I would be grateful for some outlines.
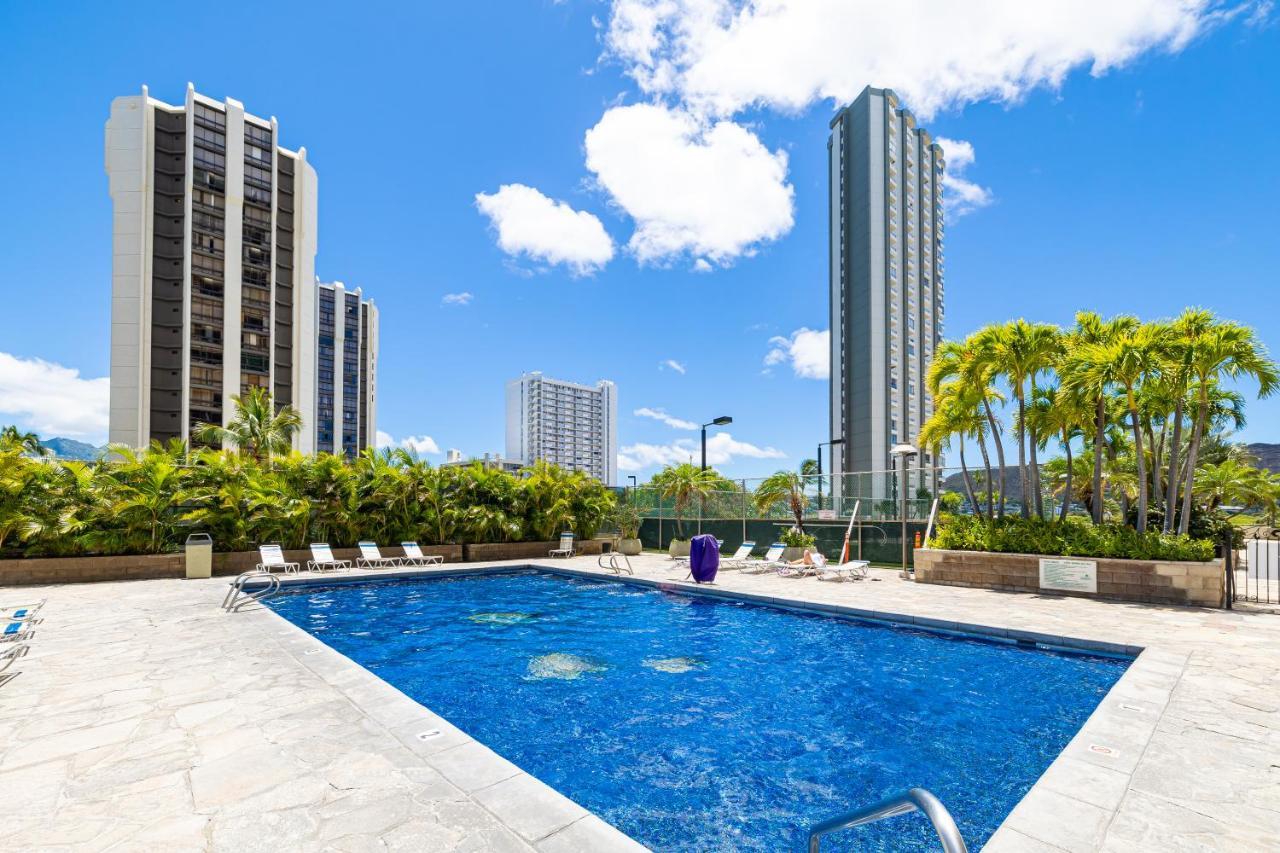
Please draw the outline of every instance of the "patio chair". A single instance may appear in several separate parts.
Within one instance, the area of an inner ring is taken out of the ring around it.
[[[43,607],[48,599],[42,599],[35,603],[0,607],[0,619],[20,620],[33,618],[36,613]]]
[[[575,553],[574,543],[575,535],[570,532],[563,532],[560,536],[558,548],[552,549],[548,552],[550,557],[573,557]]]
[[[422,567],[443,564],[444,558],[440,555],[425,555],[417,542],[401,542],[401,546],[404,552],[403,565]]]
[[[360,553],[355,562],[356,568],[373,568],[396,567],[402,565],[402,559],[397,557],[382,557],[376,543],[369,541],[357,542]]]
[[[286,573],[297,573],[301,571],[300,563],[287,561],[279,544],[259,545],[260,562],[254,570],[271,572],[277,569],[282,569]]]
[[[828,567],[828,563],[824,555],[814,549],[807,549],[811,556],[812,564],[807,564],[802,561],[797,563],[785,563],[779,566],[777,572],[780,577],[804,577],[817,574]]]
[[[31,627],[34,623],[28,622],[14,622],[7,625],[0,634],[0,643],[16,643],[21,642],[29,638],[32,634]]]
[[[0,673],[4,673],[16,660],[26,654],[30,647],[24,643],[10,648],[6,651],[0,652]]]
[[[739,569],[744,568],[751,562],[750,555],[755,546],[755,542],[751,540],[744,540],[737,550],[731,556],[721,559],[720,564],[720,569]]]
[[[9,608],[0,608],[0,620],[6,619],[17,622],[28,621],[33,621],[44,604],[46,600],[42,599],[41,601],[31,605],[25,605]]]
[[[353,566],[351,560],[340,560],[334,558],[331,547],[328,543],[311,543],[309,547],[313,558],[307,562],[307,571],[334,570],[340,570],[349,569]]]
[[[868,576],[869,561],[863,560],[854,560],[842,564],[825,566],[815,575],[819,580],[830,581],[861,580]]]
[[[782,543],[775,542],[770,546],[763,559],[747,561],[743,569],[744,573],[758,574],[777,570],[780,565],[785,565],[781,558],[783,553],[787,546]]]

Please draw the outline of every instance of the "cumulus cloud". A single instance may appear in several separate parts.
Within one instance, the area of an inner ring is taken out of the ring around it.
[[[724,265],[787,233],[793,225],[793,189],[787,182],[787,157],[784,151],[770,151],[753,132],[729,120],[707,121],[686,110],[654,104],[639,104],[610,108],[585,136],[586,166],[617,207],[631,217],[636,226],[627,248],[641,263],[658,262],[685,254],[703,262],[702,270],[712,263]]]
[[[695,430],[699,428],[699,424],[671,416],[662,409],[643,407],[632,412],[636,416],[657,420],[675,429],[690,430]]]
[[[830,366],[830,332],[826,330],[818,331],[803,327],[786,336],[775,336],[769,340],[770,349],[764,359],[765,366],[770,367],[782,364],[790,364],[796,377],[824,380],[829,378]]]
[[[670,369],[682,375],[686,374],[687,370],[686,366],[682,363],[674,359],[667,359],[659,363],[659,370]]]
[[[592,275],[608,263],[614,255],[613,243],[599,219],[589,212],[575,210],[566,203],[549,198],[534,188],[520,184],[506,184],[493,194],[479,193],[474,197],[477,207],[490,221],[497,233],[499,248],[513,257],[523,256],[552,265],[564,264],[576,275]]]
[[[465,291],[458,293],[453,293],[445,294],[441,300],[443,305],[449,305],[464,306],[470,304],[473,299],[473,294]]]
[[[618,456],[618,469],[635,471],[672,464],[679,464],[700,458],[700,443],[692,439],[680,439],[672,443],[664,445],[638,443],[622,447]],[[736,458],[773,459],[786,458],[786,454],[770,446],[762,447],[749,443],[736,440],[727,432],[719,432],[707,437],[707,460],[709,465],[727,465]]]
[[[1059,87],[1069,72],[1082,67],[1097,77],[1155,49],[1177,53],[1199,34],[1230,17],[1261,6],[1248,1],[1229,8],[1219,0],[1047,0],[981,0],[950,4],[927,0],[905,0],[891,4],[865,0],[615,0],[605,36],[607,54],[619,60],[645,93],[678,99],[705,114],[726,116],[757,105],[795,114],[818,100],[849,101],[867,84],[892,86],[924,120],[943,110],[982,100],[1015,103],[1037,87]]]
[[[944,204],[949,214],[954,217],[958,217],[990,204],[995,198],[990,190],[964,178],[963,173],[975,160],[975,153],[972,144],[966,141],[939,137],[935,140],[943,150],[946,168],[943,174]]]
[[[432,437],[426,435],[418,436],[409,436],[400,440],[395,439],[392,435],[379,429],[376,433],[375,442],[378,449],[404,448],[418,455],[439,454],[440,452],[438,445]]]
[[[100,443],[106,441],[108,431],[110,394],[108,377],[83,379],[78,370],[36,358],[23,358],[0,351],[0,422],[12,422],[21,429],[33,431],[45,438],[69,437]]]

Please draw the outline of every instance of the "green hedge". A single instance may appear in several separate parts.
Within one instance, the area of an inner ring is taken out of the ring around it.
[[[1071,518],[1063,521],[1013,516],[990,521],[973,516],[949,516],[943,516],[930,546],[936,549],[1150,560],[1207,561],[1214,558],[1214,541],[1151,531],[1140,533],[1128,526],[1111,524],[1094,525],[1087,520]]]

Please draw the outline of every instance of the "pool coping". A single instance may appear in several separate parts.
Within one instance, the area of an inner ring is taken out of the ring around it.
[[[991,851],[1060,850],[1092,850],[1098,847],[1129,789],[1132,776],[1187,666],[1190,654],[1152,646],[1140,646],[839,605],[669,580],[620,575],[608,571],[522,560],[494,564],[364,571],[360,574],[322,575],[280,578],[282,587],[317,586],[412,578],[507,574],[531,570],[599,581],[611,581],[674,593],[757,604],[785,610],[923,630],[933,633],[1034,646],[1045,650],[1127,657],[1133,660],[1073,737],[1001,823],[983,849]],[[505,759],[369,671],[272,611],[274,617],[330,654],[312,654],[325,673],[300,656],[297,660],[338,689],[377,722],[385,704],[394,718],[389,730],[425,760],[469,742],[475,746],[465,757],[485,766],[498,762],[513,769],[510,779],[528,777],[524,782],[549,809],[564,809],[567,804],[584,815],[537,842],[538,850],[548,840],[590,818],[582,830],[597,835],[585,849],[630,849],[639,843]],[[463,738],[446,747],[442,739],[425,748],[422,741],[410,742],[423,727],[441,729],[443,737]],[[348,687],[353,667],[380,686],[360,685],[354,697]],[[499,803],[495,816],[504,821],[513,804]],[[374,700],[375,713],[359,694]],[[440,721],[428,726],[407,719]]]

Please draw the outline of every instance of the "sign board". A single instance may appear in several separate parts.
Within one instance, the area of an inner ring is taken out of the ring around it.
[[[836,511],[833,509],[819,509],[817,512],[819,520],[836,520]]]
[[[1051,558],[1042,558],[1039,562],[1039,585],[1041,589],[1077,592],[1097,593],[1097,561]]]

